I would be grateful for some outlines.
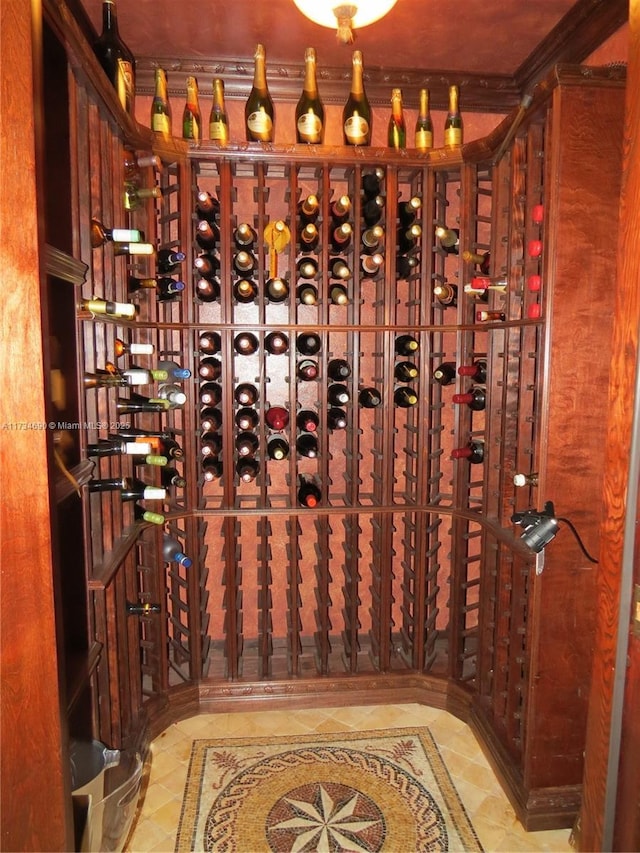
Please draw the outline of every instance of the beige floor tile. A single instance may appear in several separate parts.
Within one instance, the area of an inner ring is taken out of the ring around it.
[[[125,849],[130,853],[143,853],[157,848],[158,844],[167,844],[168,834],[151,820],[142,819],[138,821],[136,825]]]

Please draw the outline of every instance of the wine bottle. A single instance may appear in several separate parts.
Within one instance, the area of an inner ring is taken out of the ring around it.
[[[134,518],[136,522],[144,522],[161,526],[165,523],[165,518],[162,514],[148,510],[142,507],[138,503],[134,503]]]
[[[194,289],[196,298],[205,303],[209,303],[217,301],[220,297],[220,284],[218,280],[200,277],[196,281]]]
[[[178,250],[167,248],[157,251],[156,264],[159,274],[168,275],[175,273],[178,267],[186,258],[186,254]]]
[[[476,312],[476,322],[495,322],[497,321],[502,322],[506,320],[506,314],[503,312],[495,310],[481,310]]]
[[[297,334],[296,341],[296,349],[303,355],[311,356],[315,355],[320,351],[322,344],[320,336],[318,334],[311,332]]]
[[[382,404],[382,398],[378,389],[374,387],[364,387],[359,390],[358,401],[360,406],[364,408],[376,408]]]
[[[258,452],[259,446],[259,441],[258,436],[253,432],[245,431],[240,433],[236,436],[235,443],[235,449],[239,457],[253,457]]]
[[[317,362],[309,358],[305,358],[298,362],[296,366],[296,376],[301,381],[314,381],[319,376],[319,367]]]
[[[240,482],[248,484],[256,480],[260,470],[259,462],[254,458],[240,458],[236,465],[236,469]]]
[[[132,463],[135,465],[146,465],[159,467],[163,467],[167,465],[168,461],[167,457],[156,454],[142,454],[138,455],[132,456]]]
[[[153,255],[155,250],[153,245],[150,243],[137,241],[128,243],[114,242],[114,248],[113,252],[114,256],[130,256],[134,257],[143,256],[149,256]]]
[[[161,469],[161,484],[166,488],[185,488],[187,484],[186,479],[180,474],[176,468],[166,466]]]
[[[282,431],[289,425],[289,413],[283,406],[270,406],[265,413],[265,422],[269,428],[275,431]]]
[[[158,444],[159,451],[164,455],[171,459],[179,460],[184,458],[184,452],[181,446],[173,438],[161,438]]]
[[[456,366],[454,362],[443,362],[435,368],[432,374],[433,379],[441,385],[446,386],[451,384],[455,381],[456,371]]]
[[[154,350],[153,344],[149,344],[134,342],[129,343],[119,338],[116,338],[114,347],[115,355],[118,358],[125,354],[134,355],[149,355],[153,354]]]
[[[308,282],[299,286],[297,290],[297,297],[300,303],[308,305],[316,305],[318,301],[318,292],[316,287]]]
[[[200,429],[204,432],[214,432],[220,429],[222,425],[222,412],[217,408],[210,406],[206,406],[200,410]]]
[[[327,374],[330,379],[340,382],[347,378],[351,375],[351,365],[344,359],[333,359],[329,361],[327,368]]]
[[[396,149],[402,149],[406,148],[406,128],[403,111],[402,92],[399,88],[392,89],[391,104],[391,114],[388,126],[387,143],[389,148]]]
[[[417,339],[411,335],[407,334],[403,334],[398,336],[395,341],[395,351],[397,355],[404,356],[409,356],[415,354],[419,349],[419,343]]]
[[[394,402],[397,407],[406,408],[415,406],[418,402],[418,397],[415,390],[405,385],[396,388],[394,392]]]
[[[256,260],[253,254],[244,250],[239,250],[234,256],[233,261],[233,265],[236,272],[243,276],[248,273],[252,273],[256,265]]]
[[[333,383],[328,386],[327,393],[327,398],[331,406],[341,407],[349,403],[351,396],[350,392],[347,386],[341,383]]]
[[[368,227],[374,226],[380,222],[384,211],[385,203],[384,196],[378,195],[373,198],[366,201],[362,206],[362,216],[365,223]]]
[[[345,281],[351,277],[351,270],[341,257],[333,261],[330,266],[330,277],[339,279]]]
[[[335,227],[343,223],[347,220],[351,210],[351,201],[348,195],[340,195],[330,206],[329,213]]]
[[[156,68],[155,75],[155,92],[151,106],[151,130],[165,138],[171,137],[172,133],[172,111],[168,96],[167,85],[167,76],[165,70],[161,68]]]
[[[320,206],[318,198],[315,194],[310,194],[299,201],[297,206],[299,217],[303,223],[315,223],[318,218],[320,211]]]
[[[445,252],[458,254],[459,248],[459,229],[449,229],[443,226],[437,226],[435,230],[435,234],[439,241],[439,245]]]
[[[408,228],[416,222],[417,216],[422,206],[422,199],[418,196],[413,195],[409,200],[399,203],[398,208],[398,217],[402,226]]]
[[[157,279],[157,297],[159,302],[175,301],[178,296],[185,290],[185,284],[182,280],[177,280],[167,276],[162,276]]]
[[[363,275],[370,278],[375,277],[384,266],[384,256],[379,252],[374,252],[376,253],[363,255],[360,260],[360,267]]]
[[[141,429],[121,424],[119,424],[118,435],[108,435],[108,440],[120,440],[136,442],[151,443],[159,447],[161,441],[170,439],[170,434],[165,430],[155,430]],[[168,455],[161,449],[159,451],[164,455]]]
[[[220,434],[216,432],[206,432],[201,435],[200,440],[200,453],[202,458],[217,458],[222,450],[222,438]]]
[[[396,274],[399,279],[407,279],[419,271],[419,259],[414,255],[398,255],[396,259]]]
[[[398,250],[401,253],[409,252],[416,247],[422,234],[422,228],[418,223],[414,223],[407,229],[403,228],[399,229],[397,238]]]
[[[363,251],[367,254],[373,254],[380,248],[381,248],[384,236],[384,230],[382,226],[378,225],[375,225],[364,230],[361,236],[361,240]]]
[[[284,302],[288,298],[289,292],[289,286],[286,280],[278,276],[275,276],[268,279],[265,285],[265,290],[269,301],[276,303]]]
[[[219,333],[215,332],[205,332],[200,334],[199,339],[199,351],[206,354],[215,354],[221,352],[221,337]]]
[[[259,342],[257,337],[253,333],[247,332],[243,332],[235,336],[234,341],[234,348],[237,353],[241,355],[251,355],[257,352],[259,347]]]
[[[248,304],[254,302],[258,295],[258,286],[253,280],[242,278],[234,282],[232,289],[233,296],[236,301],[242,304]]]
[[[161,188],[157,186],[145,188],[141,187],[137,187],[131,183],[125,183],[124,190],[124,206],[127,211],[133,211],[141,208],[146,200],[153,198],[162,198],[162,192]]]
[[[195,209],[199,219],[203,219],[213,223],[219,215],[220,211],[220,203],[217,198],[207,191],[198,191],[196,195]]]
[[[217,406],[222,400],[222,389],[220,383],[209,381],[200,385],[199,394],[200,403],[204,406]]]
[[[330,236],[330,245],[333,252],[339,253],[344,251],[349,245],[351,241],[353,230],[351,224],[347,222],[344,222],[335,228]]]
[[[201,379],[207,381],[213,381],[219,379],[222,373],[222,364],[220,359],[211,356],[207,356],[199,361],[198,368],[198,374]]]
[[[284,332],[275,331],[268,334],[267,335],[264,340],[264,345],[267,352],[273,355],[280,355],[286,353],[289,348],[289,341],[288,337]]]
[[[330,407],[327,413],[327,425],[330,430],[339,430],[346,429],[348,421],[346,412],[344,409],[337,407]]]
[[[296,440],[296,451],[298,455],[308,458],[316,458],[318,455],[318,444],[316,436],[311,433],[301,433]]]
[[[162,163],[161,158],[156,155],[150,154],[137,154],[130,150],[124,148],[123,155],[124,181],[138,187],[142,182],[143,178],[142,173],[142,169],[152,167],[155,169],[162,169]]]
[[[487,363],[483,360],[478,360],[469,365],[462,365],[458,367],[458,374],[470,378],[474,383],[483,384],[486,382],[487,370]]]
[[[445,307],[456,307],[458,299],[458,290],[457,286],[445,282],[434,285],[433,292],[440,306]]]
[[[277,461],[279,461],[287,458],[289,454],[289,445],[285,438],[279,435],[271,435],[267,442],[267,454],[270,459]]]
[[[118,398],[116,402],[116,410],[118,415],[127,414],[132,414],[148,412],[165,412],[168,408],[167,401],[160,399],[155,399],[149,398],[136,394],[132,394],[130,398]]]
[[[182,135],[183,139],[201,142],[202,136],[202,121],[199,103],[199,96],[197,79],[193,76],[188,76],[186,83],[186,102],[183,110],[182,125]]]
[[[297,413],[296,420],[296,425],[301,431],[308,432],[316,432],[319,425],[319,417],[315,411],[308,409],[302,409]]]
[[[414,140],[415,148],[420,151],[426,151],[433,148],[433,124],[430,112],[429,99],[429,93],[428,89],[422,88],[419,94],[419,105],[418,114],[415,126],[415,133]]]
[[[479,464],[483,462],[484,458],[484,442],[475,440],[473,440],[466,446],[452,450],[451,455],[451,459],[466,459],[472,464]]]
[[[116,456],[122,455],[135,456],[142,454],[146,455],[151,453],[152,448],[151,443],[134,441],[129,442],[119,438],[110,438],[106,439],[98,439],[97,443],[88,444],[86,450],[86,454],[91,457]]]
[[[374,170],[375,171],[363,174],[361,181],[361,186],[366,199],[375,198],[381,191],[385,174],[383,169],[379,167]]]
[[[201,220],[197,222],[195,238],[198,244],[201,248],[207,250],[214,249],[218,243],[220,238],[220,233],[217,225],[207,220]]]
[[[349,298],[348,293],[344,285],[333,283],[330,287],[329,296],[330,302],[335,305],[347,305],[349,302]]]
[[[163,533],[163,543],[162,547],[163,559],[165,563],[175,562],[181,565],[185,568],[189,568],[192,564],[192,560],[185,555],[179,542],[173,537],[166,533]]]
[[[102,9],[102,31],[94,45],[94,51],[99,62],[116,91],[118,99],[121,105],[129,115],[134,116],[135,108],[135,60],[133,54],[121,38],[119,33],[115,0],[103,0]]]
[[[223,464],[221,460],[213,458],[204,458],[201,463],[201,467],[203,472],[203,478],[204,482],[212,482],[222,477],[223,471]]]
[[[521,473],[516,473],[513,477],[514,486],[519,487],[532,486],[537,487],[538,485],[539,476],[537,472],[533,472],[529,474]]]
[[[309,280],[314,279],[318,273],[318,263],[314,258],[305,256],[298,260],[296,267],[297,274],[301,278]]]
[[[321,502],[321,491],[316,482],[308,476],[300,475],[299,478],[298,501],[301,505],[309,508],[313,508]]]
[[[98,219],[92,218],[90,225],[90,232],[92,248],[98,248],[108,242],[121,243],[136,243],[144,241],[144,233],[137,229],[125,229],[107,228]]]
[[[307,223],[301,231],[299,237],[301,250],[305,252],[315,250],[319,242],[319,234],[317,226],[313,223]]]
[[[476,387],[469,392],[456,394],[452,395],[452,401],[454,404],[461,405],[465,404],[473,411],[481,411],[485,409],[486,405],[486,393],[484,389]]]
[[[244,109],[246,136],[247,141],[253,141],[272,142],[274,138],[274,123],[275,119],[273,102],[268,89],[265,62],[266,56],[263,44],[258,44],[254,57],[255,62],[254,71],[253,85]]]
[[[444,145],[448,148],[454,148],[462,145],[463,139],[463,122],[459,108],[459,92],[457,86],[453,85],[449,87],[449,106],[444,128]]]
[[[161,612],[161,605],[158,603],[152,603],[148,602],[144,603],[136,603],[126,602],[126,611],[127,615],[138,616],[148,616]]]
[[[245,382],[245,383],[238,384],[234,390],[234,398],[237,403],[242,406],[253,406],[258,402],[259,396],[258,390],[254,384]]]
[[[128,384],[126,377],[119,373],[112,373],[106,370],[101,372],[84,372],[83,383],[85,389],[104,387],[126,387]]]
[[[465,250],[462,256],[464,261],[475,264],[483,275],[489,275],[490,271],[490,261],[491,255],[488,251],[481,254]]]
[[[123,501],[154,500],[160,500],[162,501],[166,499],[166,489],[162,487],[149,486],[142,481],[135,478],[123,477],[125,478],[113,478],[90,480],[87,484],[89,492],[94,493],[99,493],[107,491],[117,491]]]
[[[209,138],[222,146],[227,144],[229,140],[229,126],[224,97],[224,82],[219,78],[213,79],[213,101],[209,119]]]
[[[167,371],[160,369],[150,369],[139,367],[135,365],[130,365],[129,367],[121,371],[121,375],[125,383],[131,386],[150,384],[155,381],[167,381],[169,377]]]
[[[413,362],[407,361],[401,361],[396,364],[394,368],[394,376],[397,381],[402,382],[411,382],[418,378],[419,374],[419,369]]]
[[[305,75],[302,93],[296,107],[295,117],[296,123],[296,137],[298,143],[322,144],[324,136],[324,108],[318,92],[316,74],[316,54],[314,48],[307,48],[305,52]]]
[[[249,248],[253,246],[257,239],[257,233],[248,222],[242,222],[235,228],[233,236],[235,245],[239,248]]]
[[[177,408],[183,406],[187,398],[181,387],[174,383],[167,382],[160,385],[158,389],[158,397],[163,400],[167,401],[170,409]]]
[[[248,407],[242,407],[237,412],[235,416],[235,424],[240,430],[247,431],[258,428],[259,423],[259,417],[258,413],[255,409]]]
[[[194,269],[199,276],[212,279],[216,278],[220,268],[220,261],[215,255],[210,252],[205,252],[194,259]]]
[[[342,117],[344,145],[370,145],[372,124],[372,116],[368,100],[363,83],[363,64],[361,51],[355,50],[352,56],[352,78],[350,94],[344,108]]]

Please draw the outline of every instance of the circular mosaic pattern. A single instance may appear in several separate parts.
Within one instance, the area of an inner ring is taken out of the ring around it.
[[[367,853],[409,851],[413,853],[443,853],[449,848],[444,818],[438,806],[426,788],[392,762],[378,756],[343,747],[315,747],[284,752],[258,761],[240,773],[220,791],[209,812],[204,830],[204,850],[219,853],[241,853],[267,851],[272,853],[324,851],[331,853],[346,850]]]

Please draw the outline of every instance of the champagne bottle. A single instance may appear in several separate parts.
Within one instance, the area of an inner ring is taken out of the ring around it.
[[[274,105],[268,90],[265,63],[265,47],[258,43],[254,57],[255,62],[253,84],[249,97],[245,105],[245,124],[247,141],[253,141],[272,142],[274,138]]]
[[[364,408],[376,408],[382,404],[382,398],[378,389],[374,387],[364,387],[359,390],[358,401],[360,406]]]
[[[192,564],[192,560],[185,555],[179,542],[173,537],[166,533],[163,533],[163,543],[162,547],[163,559],[165,563],[177,562],[185,568],[189,568]]]
[[[456,366],[454,362],[443,362],[435,368],[432,374],[433,379],[441,385],[446,386],[451,384],[455,381],[456,371]]]
[[[152,131],[165,138],[171,137],[172,133],[172,113],[167,90],[167,76],[165,70],[161,68],[157,68],[155,72],[155,92],[151,106],[151,127]]]
[[[215,354],[221,352],[221,337],[219,333],[215,332],[202,332],[199,337],[199,351],[206,354]]]
[[[361,181],[361,185],[365,198],[370,199],[378,195],[381,191],[385,174],[383,169],[379,167],[372,172],[368,172],[363,175]]]
[[[457,307],[458,291],[457,286],[446,282],[434,285],[433,292],[440,306],[445,307]]]
[[[331,380],[340,382],[347,378],[351,375],[351,367],[345,359],[333,359],[329,361],[327,368],[327,374]]]
[[[435,234],[439,241],[440,246],[445,252],[450,253],[458,254],[459,248],[459,229],[449,229],[443,226],[437,226],[435,230]]]
[[[463,139],[463,123],[458,104],[459,92],[457,86],[453,85],[449,87],[449,105],[448,112],[444,127],[444,145],[448,148],[454,148],[462,145]]]
[[[185,488],[187,484],[186,479],[180,474],[176,468],[166,466],[161,469],[161,485],[167,488]]]
[[[461,405],[465,404],[473,411],[483,411],[486,406],[486,393],[484,389],[476,387],[474,387],[471,392],[455,394],[451,397],[454,404]]]
[[[258,402],[259,396],[258,390],[254,384],[245,382],[236,386],[234,390],[234,398],[237,403],[242,406],[253,406]]]
[[[351,396],[350,392],[347,386],[341,383],[333,383],[328,386],[327,393],[327,397],[328,401],[331,406],[341,407],[349,403]]]
[[[135,108],[135,60],[133,54],[121,38],[119,33],[115,0],[103,0],[102,9],[102,32],[94,44],[94,51],[98,60],[116,91],[119,102],[129,115],[134,116]]]
[[[339,430],[346,429],[348,421],[346,412],[344,409],[337,407],[330,407],[327,413],[327,425],[330,430]]]
[[[478,360],[469,365],[462,365],[458,367],[458,374],[467,377],[477,384],[483,384],[486,382],[487,370],[487,363],[483,360]]]
[[[398,335],[395,341],[395,351],[397,355],[404,356],[409,356],[415,354],[419,349],[419,343],[416,338],[408,334]]]
[[[282,332],[275,331],[268,334],[265,338],[264,345],[267,352],[273,355],[280,355],[286,353],[289,348],[289,340],[287,335]]]
[[[128,343],[119,338],[116,338],[114,347],[115,355],[118,358],[125,354],[134,355],[151,355],[154,351],[154,346],[151,344],[132,342]]]
[[[224,82],[219,78],[215,78],[213,82],[213,101],[209,119],[209,138],[222,146],[226,145],[229,141],[229,126],[224,97]]]
[[[269,428],[275,431],[282,431],[289,425],[289,413],[283,406],[270,406],[265,413],[265,422]]]
[[[222,389],[220,383],[209,381],[202,384],[199,389],[199,398],[202,405],[207,407],[218,405],[222,400]]]
[[[299,480],[298,501],[301,505],[309,508],[313,508],[321,502],[321,491],[316,482],[308,476],[300,475]]]
[[[319,242],[319,234],[317,226],[313,223],[307,223],[301,231],[299,236],[300,242],[301,250],[305,252],[314,250],[317,246]]]
[[[305,75],[302,93],[296,107],[295,117],[296,121],[296,137],[298,143],[322,144],[324,136],[324,108],[318,92],[316,76],[316,54],[314,48],[307,48],[305,52]]]
[[[221,460],[212,458],[206,458],[201,461],[201,466],[203,473],[204,482],[212,482],[222,477],[223,471],[223,464]]]
[[[253,457],[259,451],[259,440],[257,435],[254,432],[246,431],[238,434],[235,440],[235,448],[239,457]]]
[[[220,211],[220,203],[217,198],[207,191],[198,191],[196,195],[196,200],[195,207],[197,215],[199,219],[204,219],[210,222],[214,222],[219,215]]]
[[[297,297],[302,304],[311,305],[316,305],[318,301],[318,292],[316,287],[308,282],[299,286],[297,290]]]
[[[415,390],[405,385],[396,388],[394,392],[394,402],[397,407],[406,408],[416,406],[418,402],[418,397]]]
[[[277,461],[279,461],[287,458],[289,454],[289,445],[286,439],[279,435],[271,435],[267,442],[267,454],[270,459]]]
[[[237,280],[233,285],[232,290],[234,298],[236,301],[242,304],[248,304],[254,301],[258,295],[258,289],[257,284],[252,280],[244,278]]]
[[[419,374],[418,367],[413,362],[407,361],[402,361],[395,364],[394,373],[395,379],[400,382],[411,382],[418,378]]]
[[[199,142],[202,138],[202,122],[199,104],[199,96],[197,79],[193,76],[188,76],[186,83],[186,101],[183,112],[182,123],[182,133],[183,139]]]
[[[174,273],[179,265],[186,259],[186,254],[178,250],[168,248],[157,251],[156,263],[158,272],[165,275],[169,275]]]
[[[240,482],[248,484],[255,481],[259,473],[260,469],[259,462],[254,458],[240,458],[236,465],[236,469]]]
[[[252,430],[257,428],[259,424],[259,417],[258,413],[255,409],[248,407],[242,407],[237,412],[235,416],[235,424],[240,430],[247,431]]]
[[[415,148],[420,151],[426,151],[433,148],[433,124],[430,112],[429,99],[429,90],[424,88],[420,90],[419,99],[419,108],[415,128]]]
[[[243,249],[251,248],[257,240],[257,236],[256,232],[248,222],[242,222],[235,228],[233,236],[235,245],[240,249],[245,248]]]
[[[289,286],[286,280],[278,276],[275,276],[268,279],[265,285],[266,294],[269,301],[276,303],[284,302],[288,298],[289,292]]]
[[[234,337],[234,348],[237,353],[241,355],[251,355],[257,352],[259,347],[259,342],[257,337],[253,333],[247,332],[242,332]]]
[[[318,334],[311,332],[297,334],[296,341],[296,347],[297,351],[304,355],[311,356],[316,355],[320,350],[322,345],[320,336]]]
[[[388,147],[395,149],[402,149],[406,148],[406,128],[403,111],[402,92],[399,88],[392,89],[391,104],[391,115],[389,119],[387,141]]]
[[[308,409],[301,409],[296,416],[296,424],[299,429],[304,432],[316,432],[319,425],[319,417],[315,411]]]
[[[243,276],[249,273],[252,273],[256,265],[256,260],[253,254],[245,250],[239,250],[234,256],[233,261],[233,265],[236,272]]]
[[[222,364],[219,358],[208,356],[199,360],[198,369],[198,374],[201,379],[207,381],[214,381],[219,379],[222,373]]]
[[[475,440],[470,442],[467,446],[452,450],[451,455],[451,459],[466,459],[472,464],[479,464],[483,462],[484,458],[484,442]]]
[[[319,376],[319,367],[317,362],[309,358],[305,358],[298,362],[296,369],[296,376],[301,381],[314,381]]]
[[[296,440],[296,451],[298,455],[308,458],[316,458],[319,452],[317,439],[314,434],[305,432],[299,435]]]
[[[315,194],[311,194],[300,200],[298,204],[298,211],[301,221],[306,224],[309,223],[315,223],[318,218],[320,211],[320,206],[318,198]]]
[[[126,602],[126,615],[147,616],[161,612],[161,605],[158,603],[152,603],[148,602],[144,603],[136,603]]]
[[[363,84],[363,64],[361,51],[355,50],[352,56],[352,80],[350,93],[343,111],[343,133],[345,145],[370,145],[371,138],[372,116],[369,104]]]

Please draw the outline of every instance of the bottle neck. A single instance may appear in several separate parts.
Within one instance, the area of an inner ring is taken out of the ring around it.
[[[213,86],[213,103],[214,109],[221,112],[224,111],[224,85],[222,80],[215,78]]]
[[[351,94],[358,97],[363,96],[363,72],[362,59],[360,53],[355,51],[353,58],[352,82],[351,87]]]
[[[391,102],[393,119],[394,118],[397,122],[401,122],[403,118],[403,110],[402,99],[400,95],[394,95]]]
[[[163,101],[167,101],[167,81],[165,73],[162,69],[157,69],[155,79],[155,95]]]
[[[457,115],[458,111],[458,90],[456,86],[451,86],[449,92],[449,110],[448,108],[449,115]]]
[[[255,55],[255,63],[254,70],[253,87],[262,91],[267,89],[265,57],[264,48],[260,45],[259,45]]]
[[[316,62],[315,51],[310,50],[306,52],[305,61],[305,76],[303,88],[307,94],[314,97],[317,96]]]
[[[420,93],[419,106],[419,114],[420,118],[427,118],[429,111],[429,98],[427,90],[423,89]]]
[[[116,6],[114,0],[103,0],[102,14],[103,22],[103,32],[109,32],[116,36],[118,35],[118,27]]]
[[[190,77],[187,82],[186,93],[186,101],[189,106],[193,108],[198,108],[198,88],[197,83],[194,78]]]

